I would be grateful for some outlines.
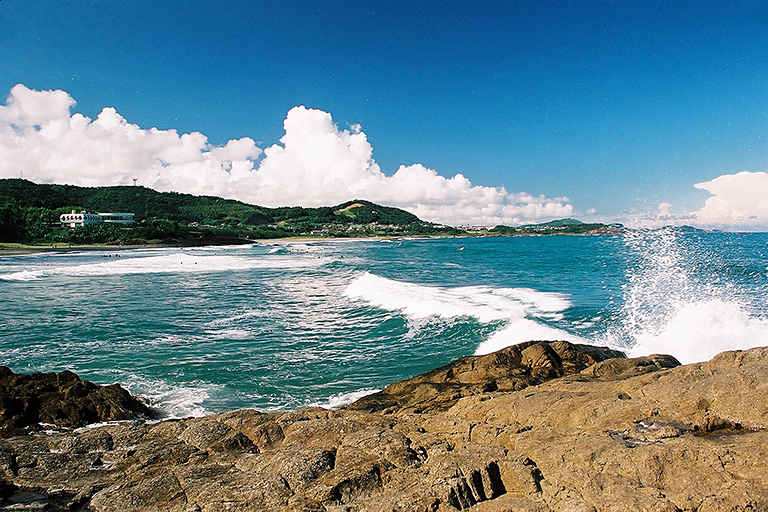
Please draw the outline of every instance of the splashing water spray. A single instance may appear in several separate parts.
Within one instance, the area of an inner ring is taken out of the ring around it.
[[[704,361],[725,350],[744,349],[768,344],[768,321],[764,313],[752,312],[732,282],[712,269],[721,267],[716,260],[723,258],[704,248],[695,235],[684,233],[674,227],[655,230],[639,230],[626,233],[624,239],[628,254],[627,280],[623,292],[623,304],[616,316],[616,322],[606,331],[604,344],[625,350],[632,357],[661,353],[673,355],[683,363],[690,363]]]

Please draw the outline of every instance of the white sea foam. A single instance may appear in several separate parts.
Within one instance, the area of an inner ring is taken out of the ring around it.
[[[371,395],[382,390],[371,388],[366,388],[346,393],[337,393],[328,397],[327,399],[307,404],[306,407],[321,407],[325,409],[338,409],[339,407],[343,407],[359,400],[365,396]]]
[[[237,244],[233,245],[221,245],[203,246],[191,248],[186,250],[197,252],[215,252],[215,253],[228,251],[233,250],[238,250],[240,251],[258,246],[258,244]]]
[[[0,279],[4,280],[15,281],[28,281],[36,279],[42,276],[42,271],[28,270],[24,270],[11,273],[4,274],[0,274]]]
[[[213,330],[206,330],[205,333],[215,338],[221,339],[236,340],[242,340],[250,338],[253,335],[250,331],[242,329],[228,328],[227,329]]]
[[[694,265],[702,261],[710,261],[713,255],[704,253],[696,246],[686,245],[678,232],[672,229],[632,232],[625,236],[626,245],[639,257],[638,264],[628,269],[628,282],[624,291],[624,304],[619,314],[620,323],[609,330],[604,341],[608,344],[628,351],[631,356],[640,356],[655,353],[671,354],[683,363],[706,361],[722,351],[768,345],[768,318],[752,313],[737,294],[737,288],[722,280],[724,276],[695,274]]]
[[[242,255],[191,254],[187,251],[168,254],[145,256],[128,256],[113,258],[103,262],[73,265],[52,265],[40,266],[0,275],[0,279],[20,281],[28,281],[53,276],[84,277],[110,275],[147,274],[160,273],[194,273],[236,271],[263,268],[287,269],[316,267],[330,261],[323,259],[300,258],[295,256],[262,258]]]
[[[511,320],[507,326],[491,335],[488,339],[480,344],[476,350],[474,355],[482,355],[491,353],[513,345],[528,341],[546,341],[563,340],[578,343],[588,343],[584,339],[559,329],[525,318],[518,318],[520,319]]]
[[[211,397],[210,393],[223,386],[210,383],[196,382],[180,384],[173,384],[160,380],[152,380],[135,375],[127,374],[120,378],[120,382],[131,393],[147,399],[151,407],[159,411],[163,418],[200,417],[213,412],[204,406],[204,402]]]
[[[657,329],[647,329],[637,334],[634,345],[630,351],[630,355],[637,356],[659,353],[670,353],[683,363],[698,362],[708,360],[722,351],[749,348],[768,345],[768,320],[752,316],[739,304],[716,299],[678,305],[674,312],[665,319]]]
[[[545,315],[557,314],[571,305],[563,294],[543,292],[525,288],[492,288],[484,286],[457,287],[453,288],[430,286],[392,280],[366,272],[355,279],[345,290],[345,295],[352,298],[362,298],[370,304],[388,310],[399,310],[410,317],[421,318],[431,316],[439,316],[447,318],[466,316],[473,317],[484,323],[518,317],[529,311]]]
[[[418,319],[436,316],[445,318],[472,317],[483,323],[505,321],[505,327],[493,334],[490,338],[479,345],[476,354],[486,354],[517,343],[532,340],[582,340],[559,329],[546,325],[545,320],[557,320],[562,318],[561,312],[572,305],[563,294],[538,291],[526,288],[494,288],[483,286],[459,287],[453,288],[429,286],[386,279],[366,272],[355,279],[345,290],[345,295],[351,298],[359,298],[374,306],[389,310],[400,311],[408,317]]]
[[[74,433],[80,433],[99,428],[106,426],[116,426],[129,424],[134,423],[135,420],[116,420],[112,421],[99,422],[90,424],[85,426],[74,429]],[[56,433],[58,430],[51,430],[49,431],[44,431],[47,433]],[[57,453],[64,453],[62,450]]]
[[[312,407],[320,407],[328,409],[336,409],[352,403],[363,397],[380,391],[379,389],[367,388],[366,388],[344,393],[339,393],[332,395],[325,400],[311,403],[306,405]]]
[[[286,250],[292,253],[310,253],[312,254],[325,252],[330,248],[324,243],[313,243],[291,242],[286,242],[284,246]]]

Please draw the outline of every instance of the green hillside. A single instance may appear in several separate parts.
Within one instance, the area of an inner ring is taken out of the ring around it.
[[[142,243],[148,240],[183,240],[202,243],[217,238],[232,240],[314,235],[319,236],[361,236],[450,233],[459,232],[451,228],[438,227],[400,209],[378,205],[365,200],[355,200],[331,207],[308,208],[298,207],[268,208],[210,196],[197,196],[172,192],[160,192],[140,186],[89,187],[41,184],[19,179],[0,179],[0,241],[89,243],[118,241]],[[89,226],[72,230],[56,227],[59,216],[72,210],[98,212],[129,212],[135,214],[136,226],[130,229],[107,225]]]
[[[366,200],[353,200],[334,206],[312,208],[296,207],[269,208],[211,196],[197,196],[172,192],[160,192],[140,186],[82,187],[67,185],[36,184],[23,179],[0,179],[0,242],[18,242],[34,244],[68,243],[73,244],[108,243],[140,244],[159,242],[190,245],[246,242],[258,239],[304,236],[325,237],[468,235],[465,231],[426,222],[401,209],[379,205]],[[586,223],[568,218],[544,223],[514,227],[500,225],[487,231],[472,232],[476,235],[610,234],[618,232],[622,227]],[[62,228],[58,225],[59,216],[72,210],[96,212],[134,212],[136,224],[129,229],[110,224],[99,224],[72,229]]]
[[[208,196],[196,196],[171,192],[164,193],[140,186],[82,187],[67,185],[46,185],[18,179],[0,179],[0,202],[15,201],[21,207],[42,207],[52,210],[71,207],[96,212],[120,211],[134,213],[137,221],[156,218],[178,221],[215,223],[216,222],[241,222],[254,225],[267,224],[271,222],[271,218],[264,213],[264,209],[237,201]]]
[[[523,225],[519,227],[523,228],[555,227],[574,226],[584,225],[585,223],[579,220],[570,218],[566,218],[564,219],[558,219],[543,223],[535,224]]]

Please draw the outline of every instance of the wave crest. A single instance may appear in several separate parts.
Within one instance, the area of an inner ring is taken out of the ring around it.
[[[551,326],[545,322],[561,320],[563,311],[572,306],[566,295],[558,293],[537,291],[529,288],[492,288],[487,286],[443,287],[396,281],[365,272],[348,285],[344,293],[347,297],[361,299],[373,306],[392,311],[398,311],[410,318],[418,319],[435,316],[445,318],[471,317],[482,323],[503,322],[504,327],[478,346],[476,354],[488,353],[518,343],[535,339],[581,341],[578,337]]]

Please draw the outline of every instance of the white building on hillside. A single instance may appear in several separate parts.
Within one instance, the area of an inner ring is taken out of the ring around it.
[[[107,213],[89,213],[85,211],[78,212],[73,210],[68,214],[61,214],[60,219],[62,227],[74,228],[93,224],[104,223],[109,223],[124,226],[129,226],[134,224],[134,213],[111,212]]]
[[[134,213],[111,212],[109,213],[98,213],[98,215],[103,218],[103,222],[108,223],[116,224],[124,226],[129,226],[134,224]]]
[[[62,214],[60,217],[60,221],[63,227],[68,227],[72,228],[94,224],[103,222],[103,219],[97,214],[84,211],[79,212],[72,210],[70,214]]]

